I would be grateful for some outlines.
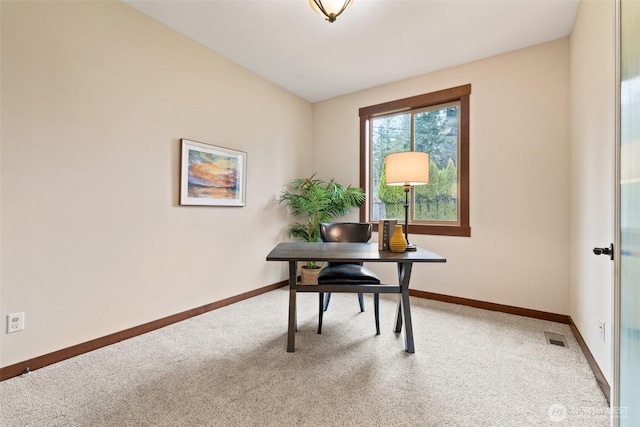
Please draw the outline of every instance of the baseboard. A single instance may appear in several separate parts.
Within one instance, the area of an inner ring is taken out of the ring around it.
[[[587,361],[593,372],[597,382],[599,385],[608,402],[610,403],[610,398],[611,388],[602,372],[599,367],[577,327],[570,317],[570,321],[569,325],[587,360]]]
[[[570,317],[567,315],[558,314],[542,311],[482,301],[423,291],[410,289],[409,294],[417,297],[473,307],[488,310],[534,318],[566,324],[570,324]]]
[[[31,371],[116,343],[190,318],[279,288],[289,284],[286,280],[260,288],[199,307],[118,332],[34,358],[8,366],[0,368],[0,381],[21,375],[25,372]]]
[[[610,402],[610,386],[602,372],[575,324],[570,316],[523,308],[452,296],[417,290],[410,289],[409,292],[411,296],[468,306],[534,318],[568,324],[586,359],[600,387],[608,402]]]
[[[288,280],[280,282],[176,314],[99,338],[8,366],[0,369],[0,381],[21,375],[25,372],[37,369],[140,335],[190,318],[288,285]],[[576,326],[570,316],[470,299],[423,291],[410,289],[411,296],[506,313],[562,323],[569,325],[589,364],[599,385],[608,402],[610,398],[610,387],[603,374]]]

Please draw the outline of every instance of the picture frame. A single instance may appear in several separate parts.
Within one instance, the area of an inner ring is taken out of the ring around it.
[[[181,138],[180,205],[215,206],[224,206],[243,207],[246,203],[246,169],[247,153],[239,151]]]

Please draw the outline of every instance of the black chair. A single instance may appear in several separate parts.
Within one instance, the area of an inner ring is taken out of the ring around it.
[[[363,266],[363,263],[328,262],[327,266],[320,271],[318,278],[318,284],[380,284],[380,279],[370,270]],[[337,222],[333,223],[320,223],[319,228],[319,233],[323,242],[341,242],[364,243],[368,242],[372,233],[372,225],[368,223],[358,223]],[[328,309],[331,293],[319,292],[319,315],[318,334],[321,334],[323,316],[323,312]],[[374,310],[376,329],[376,335],[380,335],[379,320],[379,294],[374,292]],[[364,311],[363,293],[357,293],[361,312]]]

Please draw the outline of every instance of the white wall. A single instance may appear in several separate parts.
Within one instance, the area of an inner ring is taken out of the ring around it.
[[[604,256],[595,258],[591,248],[605,246],[614,241],[614,175],[615,127],[615,3],[609,0],[601,1],[582,1],[570,40],[571,58],[570,91],[571,111],[571,260],[570,314],[607,380],[612,382],[612,325],[613,262]],[[598,320],[606,322],[607,326],[604,343],[599,337]]]
[[[414,268],[411,288],[562,314],[569,313],[569,94],[569,40],[564,39],[544,44],[314,104],[313,167],[322,177],[334,177],[345,183],[359,184],[359,132],[358,108],[469,83],[473,86],[470,101],[470,224],[472,229],[471,238],[419,235],[410,235],[411,242],[445,256],[448,263],[440,265],[422,265]],[[388,280],[394,281],[395,269],[371,265]]]
[[[0,333],[1,365],[5,366],[277,282],[286,277],[286,266],[264,260],[274,243],[284,238],[288,218],[274,200],[278,191],[292,179],[310,173],[312,106],[119,2],[4,2],[0,3],[2,23],[1,106],[1,273],[0,318],[4,321],[7,313],[26,311],[26,331],[9,335]],[[248,152],[247,206],[242,208],[186,207],[178,206],[179,138],[187,138]]]

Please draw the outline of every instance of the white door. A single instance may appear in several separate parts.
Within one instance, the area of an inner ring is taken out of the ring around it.
[[[615,368],[613,409],[614,419],[621,426],[640,426],[640,173],[640,2],[636,0],[621,0],[619,6],[620,48],[620,127],[619,168],[620,174],[618,226],[619,230],[619,260],[616,289],[616,337],[614,362]]]

